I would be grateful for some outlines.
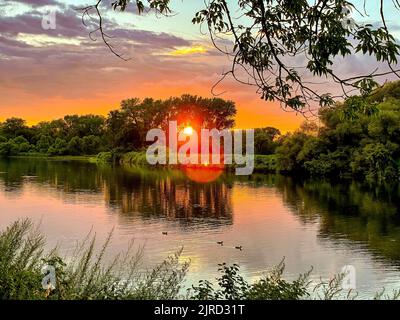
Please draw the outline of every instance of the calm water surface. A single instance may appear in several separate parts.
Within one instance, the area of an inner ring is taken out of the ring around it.
[[[0,160],[0,229],[19,218],[28,217],[41,224],[41,229],[46,236],[50,246],[57,245],[67,255],[92,228],[100,239],[104,239],[109,231],[114,228],[114,238],[110,250],[111,255],[126,249],[130,240],[134,239],[136,246],[145,246],[143,267],[150,267],[160,262],[167,256],[183,247],[182,259],[191,259],[191,265],[187,283],[205,279],[213,280],[217,273],[218,263],[238,263],[247,279],[255,279],[285,257],[287,278],[293,278],[313,267],[312,279],[317,280],[321,277],[327,279],[339,272],[344,265],[352,265],[356,268],[357,288],[361,297],[371,297],[383,287],[400,289],[400,193],[398,189],[369,189],[354,182],[346,184],[331,184],[327,182],[299,181],[277,175],[257,175],[241,179],[228,175],[221,176],[217,181],[206,184],[193,182],[180,171],[153,170],[104,166],[75,161],[58,161],[23,159]],[[243,252],[233,248],[238,245],[243,246]],[[224,246],[219,246],[216,241],[224,241]],[[167,237],[161,232],[168,232]]]

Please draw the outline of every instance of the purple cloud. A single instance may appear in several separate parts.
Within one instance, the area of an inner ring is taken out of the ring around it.
[[[49,5],[55,5],[59,4],[57,1],[53,0],[13,0],[13,2],[25,4],[29,5],[33,7],[37,7]]]

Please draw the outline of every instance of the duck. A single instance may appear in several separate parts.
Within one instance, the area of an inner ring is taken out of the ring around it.
[[[162,232],[163,235],[168,235],[168,232]]]
[[[217,241],[217,244],[221,245],[222,247],[224,243],[224,242],[225,241]]]
[[[242,251],[243,247],[242,249],[242,246],[235,246],[235,249],[237,249],[241,251]]]

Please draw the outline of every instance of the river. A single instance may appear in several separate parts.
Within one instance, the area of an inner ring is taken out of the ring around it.
[[[65,256],[93,229],[100,243],[114,227],[113,239],[108,255],[114,255],[127,248],[129,241],[133,239],[136,247],[144,247],[143,268],[150,268],[183,247],[181,259],[191,261],[187,282],[187,286],[201,279],[214,280],[218,273],[218,263],[239,264],[243,275],[252,282],[284,258],[286,266],[285,277],[292,279],[313,267],[312,280],[329,279],[347,265],[355,267],[358,298],[371,298],[384,287],[389,291],[400,286],[400,192],[398,187],[368,187],[356,182],[335,183],[297,179],[278,175],[256,175],[239,178],[226,173],[211,183],[197,183],[178,170],[158,170],[142,168],[115,167],[78,161],[19,159],[0,160],[0,228],[2,229],[17,219],[27,217],[38,223],[48,242],[49,247],[57,245]],[[224,246],[218,245],[217,241],[224,241]],[[243,246],[239,251],[235,246]]]

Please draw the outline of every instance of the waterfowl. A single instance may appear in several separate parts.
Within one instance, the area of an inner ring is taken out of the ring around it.
[[[242,251],[242,246],[235,246],[235,249],[237,249],[241,251]]]
[[[222,247],[224,242],[223,241],[218,241],[217,244],[221,245]]]
[[[163,235],[168,235],[168,232],[162,232]]]

